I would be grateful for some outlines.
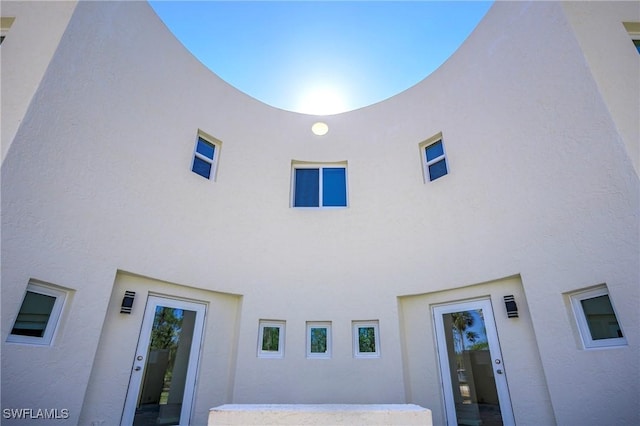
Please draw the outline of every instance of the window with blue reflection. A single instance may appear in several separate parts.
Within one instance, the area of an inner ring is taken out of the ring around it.
[[[429,172],[430,180],[432,181],[447,174],[447,170],[446,161],[443,159],[430,165],[429,166]]]
[[[319,169],[295,169],[295,184],[294,207],[319,207]]]
[[[448,172],[442,139],[435,142],[425,147],[426,167],[426,172],[428,175],[429,181],[435,180],[447,174]]]
[[[208,158],[212,160],[213,160],[215,147],[214,145],[207,142],[201,138],[199,138],[197,144],[196,152],[203,155]]]
[[[443,147],[442,145],[442,141],[439,141],[427,147],[426,150],[427,161],[430,161],[436,159],[436,158],[444,155]]]
[[[293,207],[346,207],[347,203],[346,178],[346,167],[319,167],[317,168],[298,168],[294,169],[294,192]]]
[[[197,174],[207,179],[211,179],[212,175],[215,170],[215,163],[217,155],[216,150],[218,146],[215,144],[208,141],[201,137],[198,137],[192,165],[192,171]]]
[[[193,172],[208,179],[210,178],[212,164],[196,156],[194,159],[192,169]]]
[[[346,168],[323,168],[323,206],[346,206]]]

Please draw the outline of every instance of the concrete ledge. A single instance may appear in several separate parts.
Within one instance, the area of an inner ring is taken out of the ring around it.
[[[227,404],[210,409],[208,425],[351,425],[432,425],[432,418],[430,410],[414,404]]]

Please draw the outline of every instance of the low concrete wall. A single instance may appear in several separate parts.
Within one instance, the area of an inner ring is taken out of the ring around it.
[[[210,409],[208,425],[215,425],[425,425],[429,426],[433,424],[430,410],[414,404],[228,404]]]

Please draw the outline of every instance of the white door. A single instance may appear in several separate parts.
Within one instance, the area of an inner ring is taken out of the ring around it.
[[[149,295],[142,324],[121,423],[123,426],[168,425],[188,425],[190,419],[206,308],[203,304]]]
[[[503,362],[490,299],[478,300],[437,306],[433,308],[439,359],[448,425],[469,425],[476,426],[515,425],[508,389],[505,366]]]

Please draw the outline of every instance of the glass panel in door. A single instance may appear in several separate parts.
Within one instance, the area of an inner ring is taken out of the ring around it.
[[[153,327],[151,333],[151,340],[147,354],[142,386],[134,419],[134,426],[161,425],[174,425],[179,424],[185,385],[189,354],[194,329],[195,311],[160,306],[156,306]]]
[[[436,322],[441,366],[449,424],[468,425],[496,426],[513,423],[506,379],[497,340],[497,337],[489,300],[473,302],[434,308]]]
[[[188,424],[194,388],[196,367],[204,318],[204,305],[150,296],[142,327],[123,416],[122,424],[138,426]]]

